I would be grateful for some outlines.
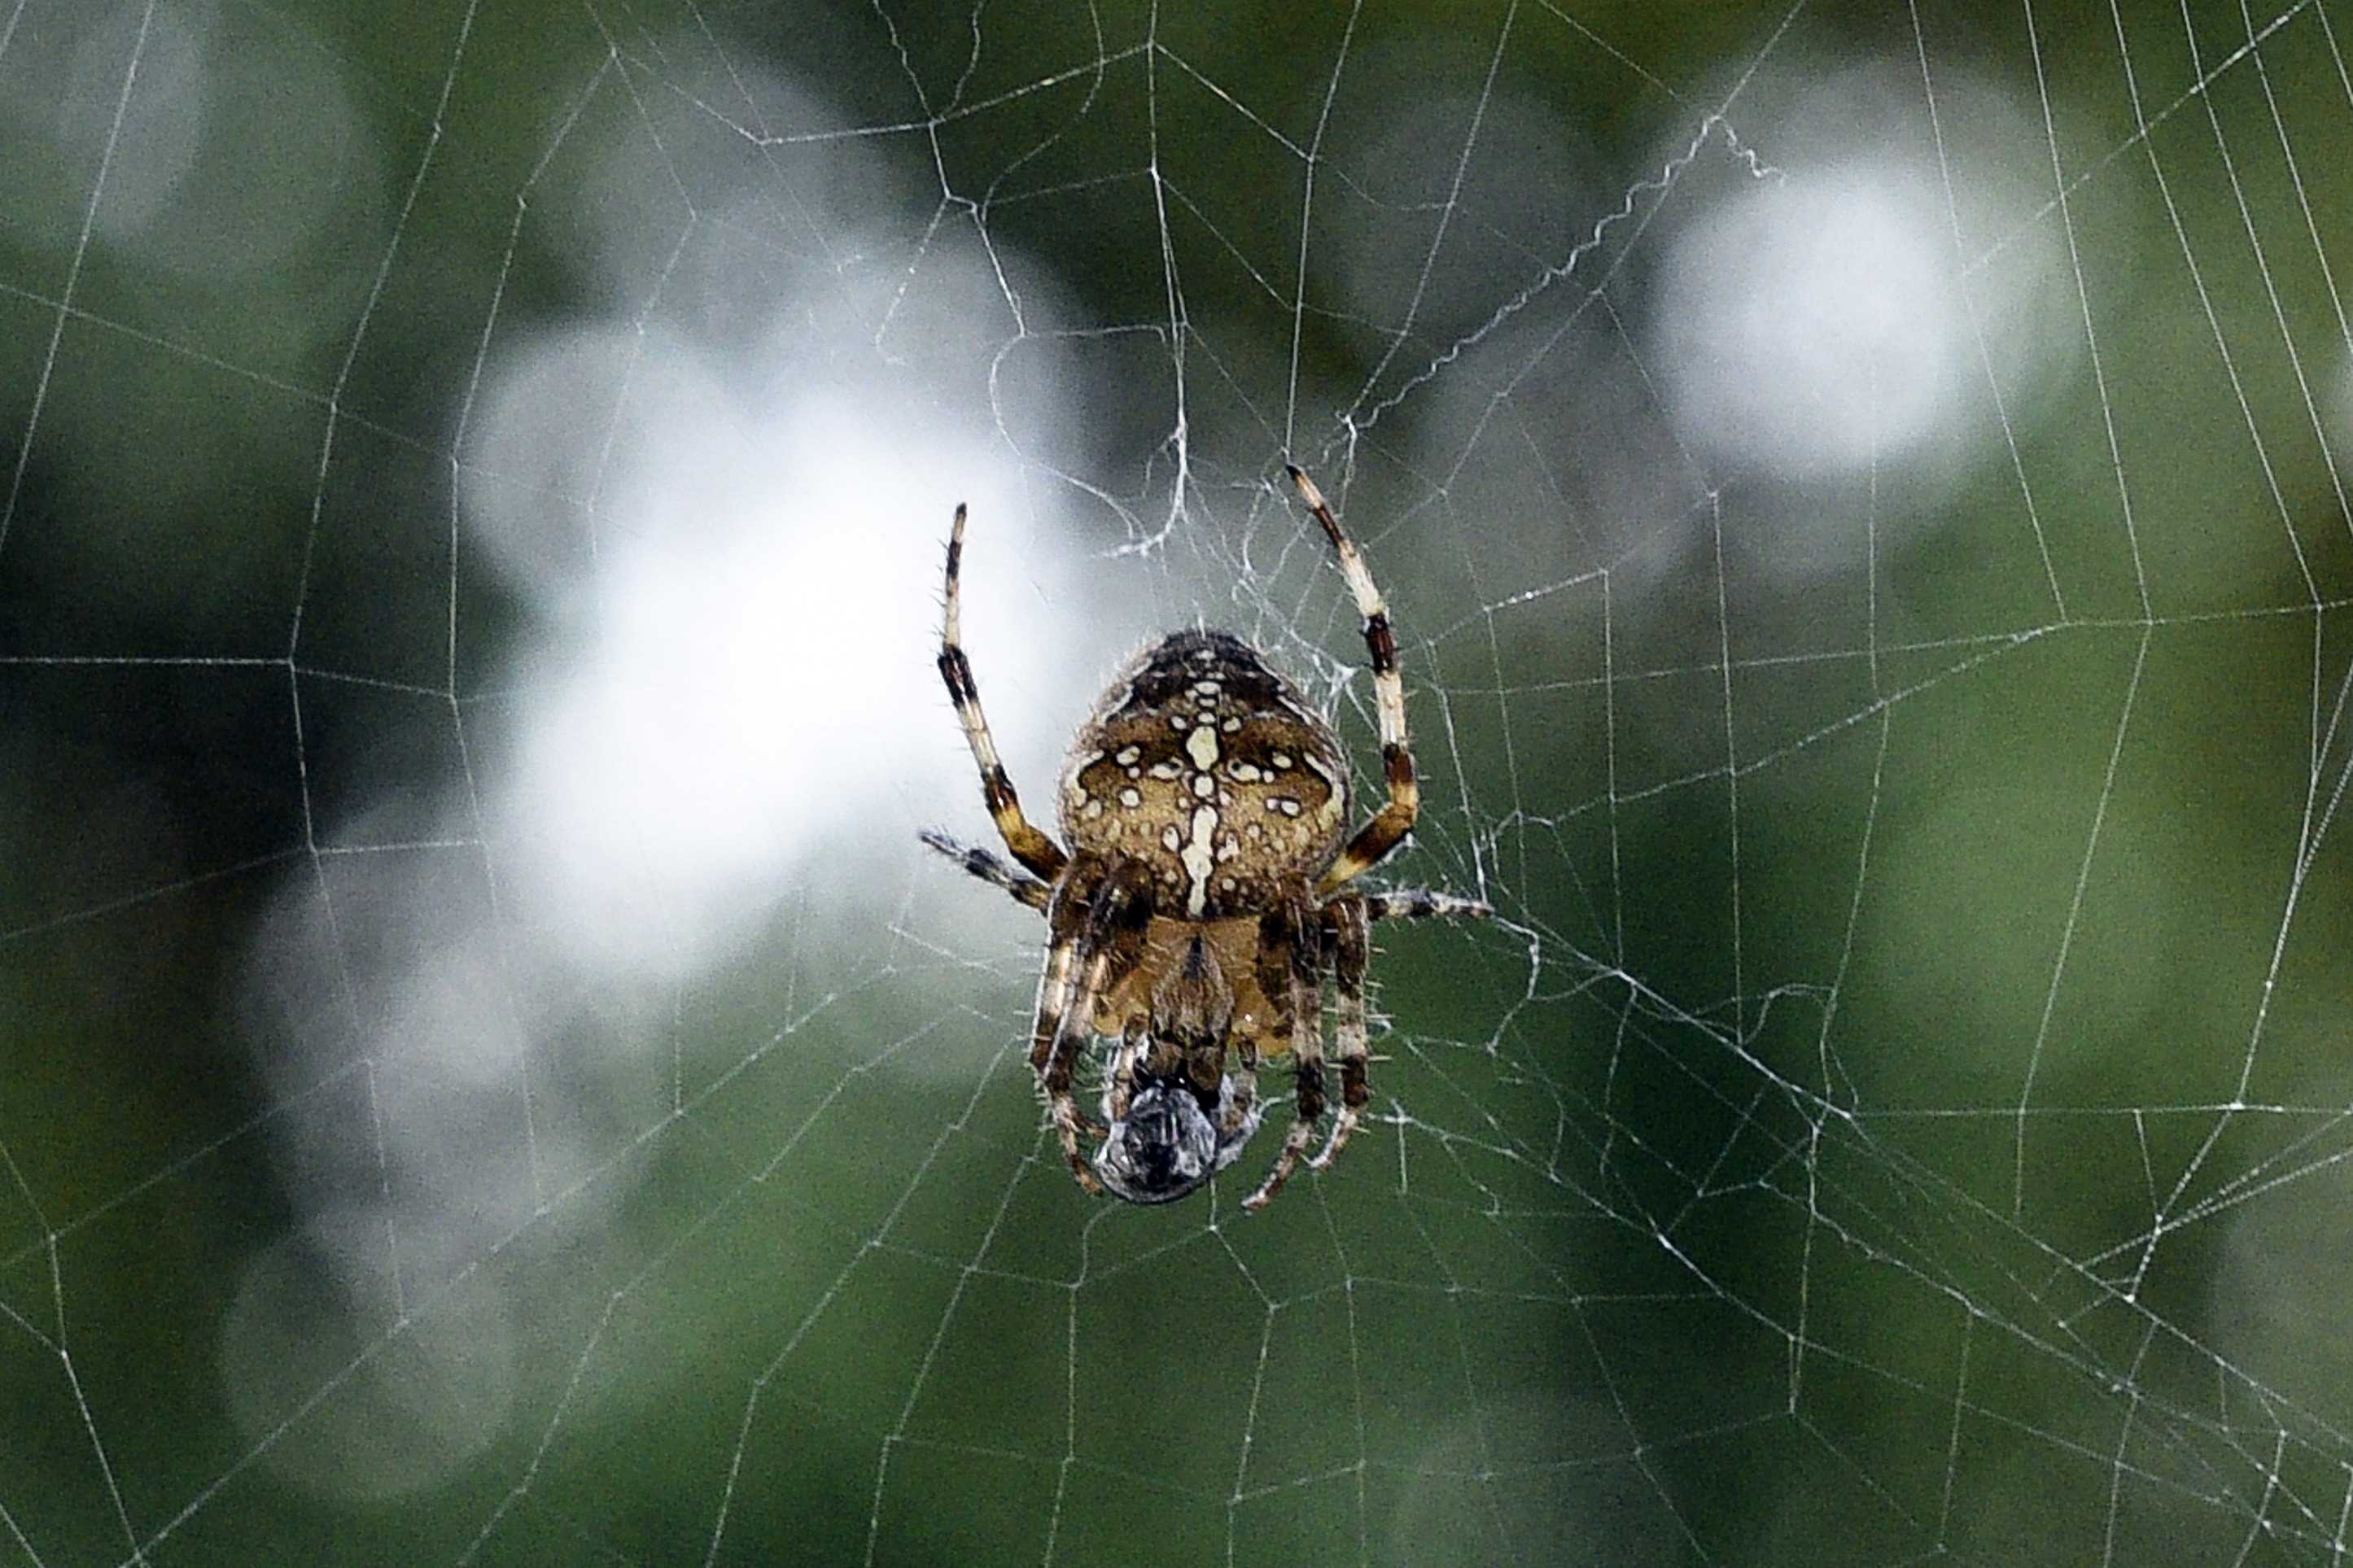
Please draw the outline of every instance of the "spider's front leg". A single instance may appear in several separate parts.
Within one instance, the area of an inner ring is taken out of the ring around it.
[[[1334,548],[1360,617],[1373,675],[1387,793],[1385,804],[1339,852],[1320,879],[1317,892],[1328,895],[1373,868],[1403,841],[1418,819],[1419,795],[1416,769],[1410,747],[1396,637],[1386,604],[1358,549],[1314,481],[1295,465],[1286,465],[1286,470]]]
[[[982,781],[985,801],[1005,843],[1018,865],[1049,883],[1063,870],[1068,858],[1054,840],[1027,819],[1011,780],[999,758],[983,710],[971,666],[961,642],[961,561],[967,510],[960,503],[955,511],[944,570],[944,605],[938,667]],[[999,879],[967,861],[967,868],[989,880]],[[999,881],[1018,897],[1023,896],[1010,882]]]

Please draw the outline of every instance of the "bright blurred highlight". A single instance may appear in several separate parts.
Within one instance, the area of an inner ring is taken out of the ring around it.
[[[1672,395],[1683,426],[1720,458],[1793,476],[1861,468],[1876,459],[1899,458],[1948,421],[1965,368],[1966,329],[1923,195],[1863,172],[1823,187],[1757,186],[1714,212],[1680,238],[1669,259],[1662,311]]]
[[[1718,193],[1672,237],[1662,259],[1651,330],[1669,404],[1684,437],[1732,473],[1760,472],[1785,481],[1820,481],[1872,470],[1942,469],[1960,457],[1987,461],[1993,443],[2014,436],[2025,392],[2071,358],[2072,349],[2049,331],[2055,310],[2069,300],[2061,237],[2036,222],[2032,157],[2038,141],[2004,97],[1963,72],[1948,72],[1935,84],[1944,118],[1928,122],[1915,63],[1895,59],[1846,70],[1793,106],[1775,132],[1748,129],[1755,145],[1800,140],[1812,153],[1804,165],[1764,165]],[[1949,121],[1969,148],[1920,134]]]

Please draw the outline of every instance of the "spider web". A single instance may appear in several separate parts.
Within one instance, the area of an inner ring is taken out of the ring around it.
[[[0,13],[0,1556],[25,1562],[2336,1562],[2353,1510],[2344,858],[2353,349],[2344,302],[2353,77],[2328,4],[1622,7],[899,7],[13,0]],[[1345,588],[1282,480],[1293,458],[1332,491],[1397,612],[1425,816],[1381,879],[1487,899],[1493,922],[1382,931],[1372,1117],[1335,1168],[1241,1215],[1273,1134],[1205,1197],[1152,1211],[1085,1199],[1041,1126],[1025,1058],[1037,920],[915,845],[916,826],[988,831],[931,658],[949,509],[969,500],[965,636],[1008,764],[1042,817],[1060,743],[1122,651],[1182,624],[1248,634],[1333,709],[1376,798],[1371,691]]]

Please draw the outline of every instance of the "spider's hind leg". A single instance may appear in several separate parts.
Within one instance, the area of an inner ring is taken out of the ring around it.
[[[1336,1008],[1335,1040],[1341,1084],[1341,1107],[1328,1139],[1308,1165],[1318,1172],[1328,1167],[1349,1140],[1370,1097],[1367,1067],[1369,1058],[1366,984],[1370,945],[1370,913],[1364,897],[1343,897],[1331,900],[1322,910],[1323,930],[1331,945]]]
[[[1323,932],[1330,947],[1335,999],[1335,1044],[1341,1086],[1341,1107],[1327,1142],[1308,1163],[1313,1170],[1324,1170],[1336,1158],[1361,1120],[1363,1109],[1370,1100],[1367,991],[1371,922],[1385,918],[1489,918],[1494,911],[1486,902],[1450,893],[1419,889],[1340,895],[1328,900],[1320,910]]]
[[[1325,1092],[1321,1032],[1321,928],[1303,907],[1292,906],[1269,910],[1261,922],[1257,978],[1272,1008],[1270,1056],[1290,1051],[1294,1068],[1294,1115],[1275,1163],[1259,1187],[1242,1201],[1244,1210],[1255,1212],[1271,1201],[1291,1175],[1314,1139],[1324,1109]]]
[[[1078,1058],[1092,1033],[1096,999],[1128,975],[1142,960],[1150,909],[1147,885],[1140,881],[1141,868],[1109,866],[1099,876],[1066,878],[1049,911],[1052,931],[1034,1021],[1030,1062],[1046,1096],[1062,1150],[1080,1187],[1092,1194],[1103,1190],[1081,1146],[1082,1134],[1103,1135],[1106,1130],[1079,1109],[1071,1088]]]

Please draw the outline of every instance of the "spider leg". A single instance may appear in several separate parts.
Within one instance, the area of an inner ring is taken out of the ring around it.
[[[1367,1074],[1369,1053],[1366,988],[1370,946],[1368,900],[1352,896],[1335,899],[1322,909],[1324,929],[1331,946],[1336,1007],[1335,1037],[1341,1081],[1341,1107],[1327,1142],[1309,1163],[1311,1169],[1325,1170],[1337,1156],[1359,1121],[1362,1109],[1370,1100]]]
[[[1124,1034],[1122,1046],[1117,1055],[1112,1079],[1106,1093],[1104,1108],[1107,1117],[1115,1122],[1127,1115],[1134,1093],[1136,1067],[1149,1047],[1148,1023],[1141,1018],[1130,1021]]]
[[[1250,1121],[1256,1107],[1254,1075],[1244,1073],[1234,1075],[1235,1090],[1227,1112],[1220,1121],[1219,1131],[1221,1141],[1229,1140]]]
[[[987,849],[965,846],[937,829],[920,829],[919,837],[927,846],[960,864],[966,872],[1006,891],[1018,901],[1042,913],[1048,909],[1051,897],[1051,887],[1009,866]]]
[[[1102,1138],[1107,1130],[1078,1108],[1071,1088],[1076,1060],[1088,1032],[1072,1021],[1090,1011],[1106,965],[1107,955],[1098,951],[1089,959],[1072,1006],[1059,1020],[1039,1082],[1048,1098],[1050,1117],[1065,1157],[1080,1187],[1092,1194],[1103,1190],[1080,1144],[1082,1133]]]
[[[1255,1212],[1271,1201],[1294,1170],[1314,1138],[1324,1107],[1325,1095],[1321,1037],[1319,955],[1314,950],[1319,930],[1303,918],[1304,911],[1293,906],[1269,911],[1261,920],[1257,979],[1271,1005],[1272,1055],[1288,1048],[1294,1063],[1295,1115],[1274,1165],[1258,1188],[1242,1201],[1244,1210]]]
[[[1385,804],[1340,852],[1317,883],[1317,895],[1327,895],[1376,866],[1401,842],[1415,825],[1419,808],[1418,781],[1408,736],[1403,689],[1395,637],[1385,603],[1362,556],[1315,484],[1297,466],[1286,465],[1287,471],[1334,546],[1360,616],[1373,673],[1388,795]]]
[[[1245,1039],[1239,1042],[1236,1049],[1239,1069],[1229,1075],[1235,1089],[1227,1114],[1220,1119],[1219,1131],[1221,1139],[1229,1139],[1240,1133],[1257,1115],[1256,1074],[1259,1058],[1254,1042]]]
[[[1419,889],[1405,889],[1356,895],[1370,921],[1396,918],[1416,919],[1430,918],[1488,918],[1493,916],[1493,907],[1483,901],[1437,890]]]
[[[985,799],[1003,839],[1017,862],[1040,879],[1052,881],[1067,864],[1067,856],[1050,836],[1028,821],[1021,809],[1018,795],[996,750],[981,705],[972,670],[960,641],[960,569],[967,509],[961,503],[957,506],[946,554],[944,610],[938,668],[963,727],[984,787]]]
[[[1140,962],[1149,905],[1133,875],[1114,867],[1092,880],[1092,889],[1075,893],[1070,882],[1054,900],[1049,917],[1054,932],[1040,984],[1030,1057],[1062,1148],[1078,1184],[1089,1194],[1103,1191],[1079,1144],[1082,1132],[1101,1137],[1106,1130],[1078,1109],[1071,1089],[1077,1059],[1092,1031],[1096,999],[1106,987],[1122,978]]]

